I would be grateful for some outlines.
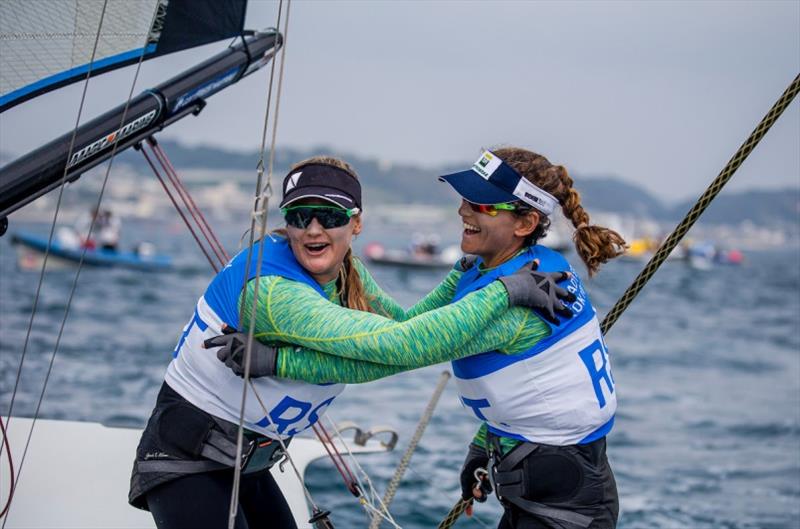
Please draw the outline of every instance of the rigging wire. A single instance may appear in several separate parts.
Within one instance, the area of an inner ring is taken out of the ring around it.
[[[5,504],[0,512],[0,518],[2,518],[7,512],[10,506],[13,495],[13,491],[15,487],[15,478],[13,460],[10,449],[10,443],[5,443],[4,445],[7,456],[9,467],[9,490],[10,492]],[[0,417],[0,428],[1,429],[4,441],[7,437],[6,429],[3,423],[2,417]],[[0,448],[0,452],[2,452],[2,448]],[[0,453],[0,458],[3,456]]]
[[[436,490],[443,499],[449,501],[449,496],[429,479],[419,472],[411,465],[409,465],[408,469],[414,476],[427,484],[429,488]],[[483,527],[489,528],[493,527],[474,512],[467,520],[472,521]]]
[[[383,506],[386,510],[392,501],[406,469],[409,465],[414,452],[425,431],[425,430],[433,415],[433,413],[444,389],[451,376],[450,371],[444,371],[441,374],[434,391],[419,421],[414,434],[396,469],[394,474],[388,485],[382,501]],[[379,529],[381,522],[381,518],[375,517],[370,524],[369,529]]]
[[[84,246],[72,284],[53,352],[50,359],[42,387],[23,451],[17,472],[16,482],[19,483],[21,473],[49,380],[75,293],[88,247]],[[84,103],[90,75],[96,52],[108,0],[104,0],[90,63],[88,69],[77,120],[72,136],[67,158],[71,157],[78,126]],[[38,300],[50,247],[60,207],[68,169],[65,167],[56,208],[54,214],[39,283],[37,287],[36,302]],[[149,30],[145,38],[120,122],[120,128],[124,125],[138,78],[150,35]],[[118,141],[113,144],[111,153],[95,207],[95,211],[99,211],[107,184],[115,155],[119,145]],[[24,352],[28,343],[36,308],[34,304],[28,332],[26,338]],[[97,216],[93,214],[87,235],[90,238],[96,222]],[[148,27],[152,26],[158,12],[157,5]],[[2,527],[4,528],[9,517],[5,517]],[[22,360],[20,366],[20,374],[22,366]],[[9,494],[14,494],[12,489]]]
[[[203,235],[207,243],[220,262],[218,265],[211,256],[190,222],[178,204],[176,199],[145,149],[144,144],[139,144],[140,149],[147,162],[156,176],[173,205],[184,222],[214,271],[218,272],[220,265],[224,265],[227,259],[227,255],[224,249],[214,237],[215,245],[203,231]],[[191,216],[197,222],[197,218],[191,207],[183,196],[179,194],[185,208],[190,211]],[[164,170],[168,170],[160,157],[156,157]],[[172,183],[175,186],[181,185],[176,172],[174,176],[179,184]],[[166,155],[162,150],[163,159],[167,160]],[[152,150],[154,144],[150,143]],[[201,214],[198,208],[197,213]],[[196,206],[192,200],[192,205]]]
[[[662,244],[644,268],[606,315],[601,324],[601,332],[605,335],[681,240],[757,145],[800,91],[800,74],[798,74],[714,180],[700,197],[684,218]],[[463,500],[459,499],[439,525],[437,529],[449,529],[472,502],[472,499]]]
[[[273,193],[271,184],[278,120],[285,62],[285,56],[288,39],[289,15],[292,0],[287,0],[280,65],[271,140],[268,172],[266,185],[262,188],[264,172],[264,155],[269,119],[276,60],[272,61],[264,123],[257,173],[257,183],[253,214],[251,221],[250,242],[248,249],[244,276],[242,282],[242,290],[246,289],[249,276],[255,233],[256,217],[260,218],[260,239],[266,235],[269,199]],[[244,431],[244,417],[248,385],[250,385],[263,409],[263,403],[257,393],[250,377],[255,318],[264,247],[261,243],[259,246],[254,279],[254,293],[246,342],[243,386],[237,435],[237,448],[228,524],[228,529],[234,529],[237,511],[241,476],[241,465]],[[299,476],[299,472],[288,454],[280,432],[277,432],[280,443],[295,472]],[[283,4],[283,0],[280,0],[276,28],[280,28]],[[316,514],[318,509],[306,488],[305,493]],[[239,315],[244,316],[244,296],[241,297]],[[261,203],[263,210],[258,210]],[[269,414],[265,409],[265,417]]]
[[[333,420],[326,414],[325,418],[344,447],[349,457],[354,464],[357,470],[355,477],[358,483],[360,494],[358,497],[359,502],[372,517],[378,516],[383,518],[389,523],[396,528],[400,527],[393,518],[387,508],[383,503],[382,499],[377,493],[376,488],[373,484],[368,474],[361,466],[337,427]],[[365,486],[358,474],[363,476],[367,486]],[[369,491],[370,498],[365,495],[364,491]],[[380,504],[380,509],[374,506],[376,502]]]
[[[161,164],[165,169],[168,177],[173,185],[184,199],[184,203],[201,231],[205,236],[221,265],[224,266],[229,258],[224,249],[216,237],[205,217],[194,201],[191,195],[183,184],[174,168],[163,150],[156,140],[151,136],[147,141],[153,151]]]
[[[319,509],[313,499],[297,467],[288,451],[287,445],[284,443],[282,434],[278,434],[277,439],[286,458],[289,462],[295,475],[300,483],[307,501],[311,504],[315,512],[319,512]],[[252,380],[247,380],[256,398],[264,413],[269,425],[275,425],[269,418],[269,412],[260,396],[256,390]]]
[[[338,449],[335,445],[332,438],[325,428],[321,421],[311,426],[313,430],[322,443],[331,460],[344,481],[349,491],[358,498],[362,495],[359,485],[351,470],[347,465]]]

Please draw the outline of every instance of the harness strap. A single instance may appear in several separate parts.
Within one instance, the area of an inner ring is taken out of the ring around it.
[[[507,497],[505,499],[519,508],[528,513],[556,520],[573,524],[578,527],[583,528],[587,528],[592,522],[594,518],[578,513],[562,509],[549,507],[540,503],[531,501],[518,497]]]
[[[136,461],[137,470],[142,473],[178,473],[183,474],[198,473],[219,470],[231,467],[214,461],[204,460],[148,460],[146,461]]]
[[[525,468],[514,469],[540,447],[536,444],[525,442],[512,449],[506,456],[500,456],[500,450],[493,450],[489,462],[489,476],[498,499],[507,501],[527,513],[569,523],[581,528],[586,528],[592,523],[593,518],[585,515],[564,509],[550,507],[541,503],[528,500],[523,497],[527,492],[527,482]],[[491,436],[491,442],[498,438]]]
[[[498,472],[505,472],[510,471],[519,464],[532,453],[538,449],[539,445],[527,442],[524,442],[513,449],[498,462],[497,469]]]
[[[223,464],[229,467],[233,467],[236,461],[237,445],[231,441],[223,434],[211,429],[202,447],[201,455],[206,458]],[[255,443],[251,441],[250,445],[246,453],[251,453]]]

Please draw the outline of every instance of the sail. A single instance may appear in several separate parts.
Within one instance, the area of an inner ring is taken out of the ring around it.
[[[244,24],[246,0],[66,0],[53,1],[32,0],[3,0],[0,4],[0,112],[44,93],[85,78],[88,72],[95,75],[143,60],[192,47],[240,35]],[[93,62],[92,55],[96,41],[97,47]]]
[[[209,97],[262,67],[270,61],[283,42],[280,33],[274,30],[250,33],[224,51],[131,99],[128,105],[122,104],[80,126],[74,131],[75,139],[71,150],[73,132],[69,132],[8,164],[0,169],[0,223],[4,217],[66,181],[73,181],[86,171],[108,159],[116,149],[117,153],[139,142],[184,117],[201,112]]]

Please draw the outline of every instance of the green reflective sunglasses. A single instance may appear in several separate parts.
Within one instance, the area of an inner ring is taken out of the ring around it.
[[[306,229],[315,217],[324,229],[330,229],[344,226],[348,224],[352,216],[356,215],[360,212],[360,208],[345,209],[331,206],[317,205],[304,205],[300,206],[282,208],[281,211],[288,225],[301,229]]]

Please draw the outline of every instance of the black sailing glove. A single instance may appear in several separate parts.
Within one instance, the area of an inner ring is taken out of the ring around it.
[[[225,326],[222,330],[223,334],[204,340],[204,348],[220,347],[216,356],[238,376],[243,377],[244,373],[247,333],[238,332],[235,328]],[[264,345],[254,338],[252,344],[252,356],[249,376],[254,378],[274,375],[276,371],[277,351],[276,347]]]
[[[470,443],[467,456],[463,465],[460,476],[460,480],[462,495],[462,499],[466,500],[471,499],[481,502],[486,501],[487,495],[492,490],[487,478],[483,480],[481,490],[485,492],[481,498],[475,498],[472,491],[474,487],[478,484],[478,480],[475,475],[475,471],[479,469],[487,469],[489,459],[485,448],[483,448],[473,443]]]
[[[526,265],[513,274],[499,278],[508,292],[510,306],[524,306],[532,309],[552,324],[559,325],[559,320],[556,315],[566,318],[572,318],[572,313],[561,301],[571,302],[576,299],[575,295],[556,285],[557,282],[569,277],[569,272],[537,272],[538,262],[534,261],[530,266]]]

